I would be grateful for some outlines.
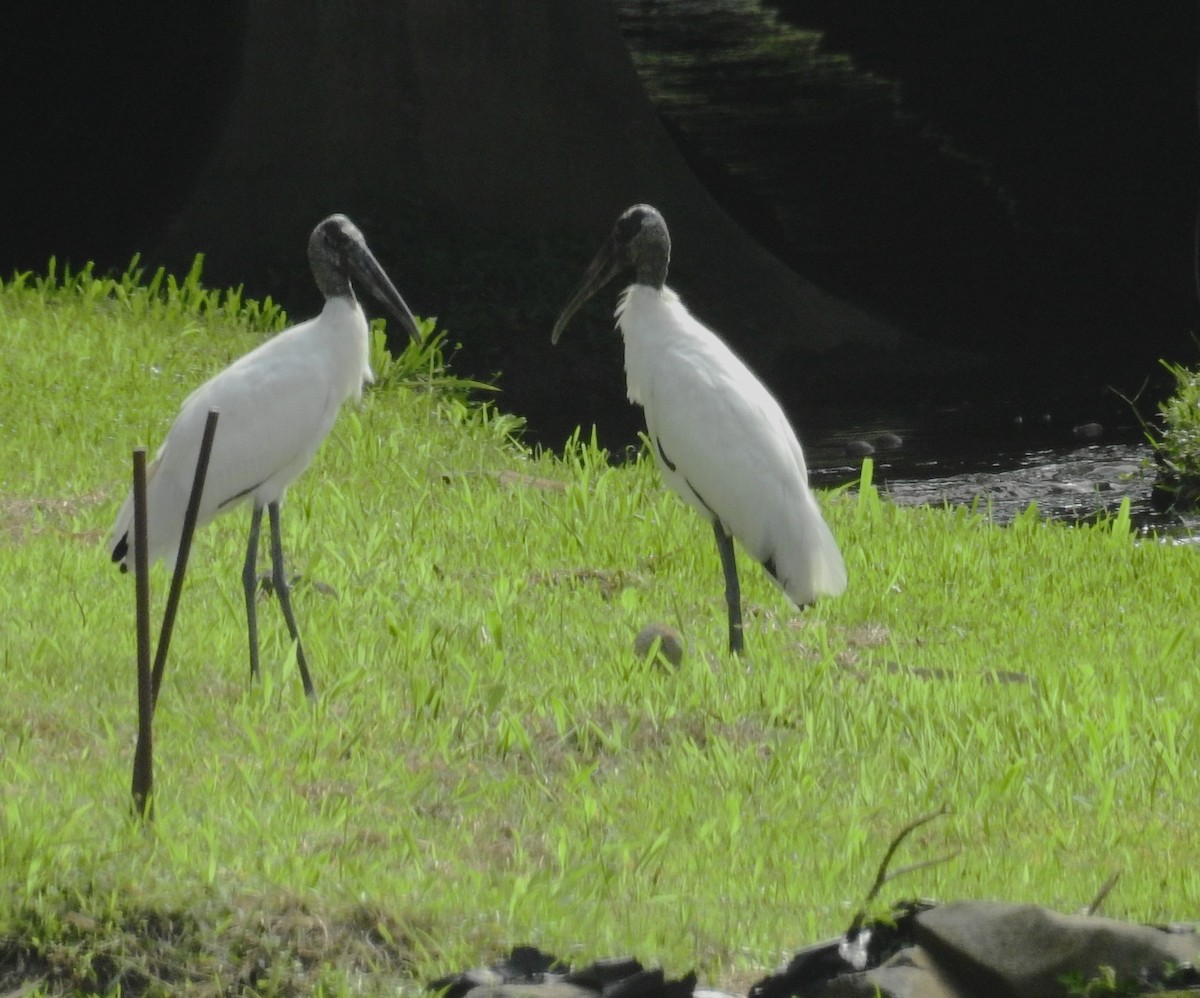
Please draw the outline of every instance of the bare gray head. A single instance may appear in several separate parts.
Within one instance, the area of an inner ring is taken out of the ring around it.
[[[557,342],[563,330],[577,310],[598,291],[620,273],[632,269],[636,283],[661,289],[665,283],[670,255],[670,238],[663,216],[652,206],[640,204],[631,207],[622,213],[612,231],[586,270],[576,291],[563,309],[552,331],[552,344]]]
[[[400,323],[413,340],[420,340],[420,334],[410,310],[388,276],[369,249],[361,232],[345,215],[335,214],[326,218],[316,226],[310,237],[308,251],[310,264],[317,286],[326,300],[336,297],[355,298],[351,277],[360,282]]]

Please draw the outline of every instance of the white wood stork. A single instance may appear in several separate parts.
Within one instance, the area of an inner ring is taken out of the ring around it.
[[[369,326],[351,284],[352,277],[379,299],[415,340],[421,336],[407,305],[365,243],[362,232],[344,215],[334,214],[320,222],[309,237],[308,254],[315,281],[326,301],[320,315],[285,330],[237,360],[189,394],[147,474],[148,565],[161,558],[174,565],[207,412],[212,407],[221,412],[196,523],[197,528],[243,503],[253,503],[249,537],[242,577],[247,615],[251,673],[258,676],[259,658],[255,601],[257,586],[257,552],[263,508],[269,510],[273,583],[292,639],[306,696],[315,695],[292,608],[283,559],[279,508],[287,486],[305,470],[332,426],[344,400],[361,397],[363,383],[374,380],[369,364]],[[133,560],[132,493],[120,509],[109,541],[112,558],[125,572]]]
[[[636,279],[619,297],[615,315],[624,340],[628,398],[643,407],[656,462],[667,484],[713,525],[725,579],[731,652],[743,650],[741,607],[733,537],[764,567],[770,577],[797,606],[806,606],[822,595],[838,595],[846,589],[847,578],[842,556],[808,485],[807,466],[799,443],[779,403],[729,347],[690,313],[665,283],[670,253],[669,233],[662,215],[650,205],[636,205],[625,211],[586,271],[579,286],[560,314],[550,337],[555,344],[572,316],[590,297],[620,273],[632,269]]]

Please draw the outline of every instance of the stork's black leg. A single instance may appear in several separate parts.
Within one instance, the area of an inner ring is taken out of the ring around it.
[[[259,675],[259,652],[256,611],[257,579],[257,553],[263,508],[255,503],[253,510],[248,540],[246,557],[243,568],[242,578],[246,605],[251,677],[256,680]]]
[[[713,519],[713,526],[724,574],[729,624],[729,649],[732,653],[739,654],[743,651],[743,628],[741,612],[740,590],[737,573],[734,545],[732,537],[727,533],[718,519]]]
[[[315,691],[308,669],[298,629],[290,601],[290,592],[284,567],[280,526],[280,515],[278,502],[273,502],[268,505],[271,531],[272,575],[275,593],[280,603],[290,634],[296,645],[296,656],[305,693],[310,700],[315,698]]]

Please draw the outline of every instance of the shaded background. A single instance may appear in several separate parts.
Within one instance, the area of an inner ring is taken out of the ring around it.
[[[613,296],[594,304],[554,352],[547,343],[552,318],[620,209],[640,199],[662,206],[676,241],[671,283],[764,374],[808,439],[871,420],[914,425],[953,409],[965,436],[987,446],[981,422],[1009,425],[1017,414],[1136,428],[1111,388],[1143,395],[1145,411],[1170,386],[1157,360],[1197,361],[1194,241],[1197,184],[1196,4],[942,0],[556,0],[544,3],[452,0],[284,4],[222,0],[198,10],[124,6],[112,19],[20,12],[3,32],[5,175],[0,273],[44,270],[49,258],[122,271],[134,253],[181,271],[203,250],[206,282],[276,297],[297,319],[319,307],[302,248],[320,215],[341,209],[355,217],[416,312],[437,315],[461,346],[454,365],[465,373],[500,377],[504,407],[529,417],[533,438],[557,445],[575,424],[597,422],[610,445],[632,440],[641,416],[624,401],[620,348],[607,315]]]

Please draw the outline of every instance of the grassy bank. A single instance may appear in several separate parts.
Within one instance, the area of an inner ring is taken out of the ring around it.
[[[1125,872],[1105,912],[1145,921],[1194,917],[1200,910],[1200,801],[1195,550],[1133,537],[1124,518],[1078,529],[1040,521],[1034,509],[1003,530],[978,511],[894,508],[864,480],[821,498],[852,575],[847,595],[797,614],[744,559],[748,656],[727,657],[720,571],[709,528],[662,488],[649,460],[613,469],[585,435],[558,457],[521,448],[513,418],[463,403],[420,358],[408,357],[347,411],[283,508],[298,612],[320,699],[305,702],[277,608],[263,604],[263,682],[249,684],[239,576],[248,512],[225,517],[198,535],[156,723],[157,822],[147,831],[129,820],[129,783],[135,725],[132,581],[110,566],[103,542],[128,482],[131,447],[158,445],[186,392],[283,322],[277,310],[205,291],[197,281],[102,282],[85,275],[66,284],[25,278],[0,290],[6,381],[0,404],[0,616],[3,621],[0,718],[0,985],[38,978],[46,990],[347,991],[427,978],[478,963],[516,942],[533,942],[572,961],[627,953],[740,990],[797,946],[843,931],[894,831],[911,817],[947,802],[954,813],[912,837],[899,863],[960,849],[957,859],[889,887],[890,893],[1035,901],[1073,910],[1116,868]],[[633,655],[633,635],[651,620],[681,629],[687,654],[675,671]],[[160,608],[168,577],[160,565],[152,581]]]

